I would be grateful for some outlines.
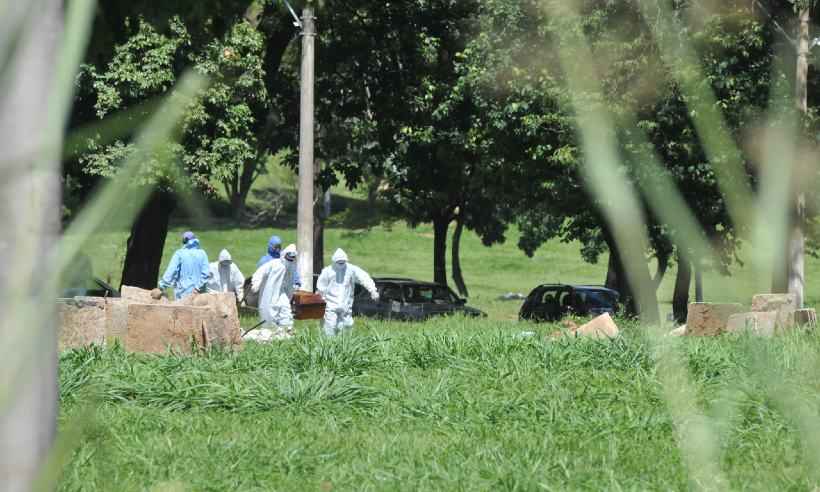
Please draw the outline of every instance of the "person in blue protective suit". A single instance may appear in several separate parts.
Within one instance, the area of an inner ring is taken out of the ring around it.
[[[266,254],[261,257],[257,263],[257,269],[270,261],[281,257],[282,246],[282,242],[279,236],[274,235],[269,239]],[[297,269],[293,276],[293,285],[298,288],[301,287],[301,280]]]
[[[209,263],[206,252],[201,249],[199,241],[193,232],[188,231],[183,234],[182,239],[183,246],[175,252],[164,274],[159,283],[159,289],[163,291],[169,287],[174,287],[174,295],[176,299],[182,299],[196,292],[206,292],[210,273]]]

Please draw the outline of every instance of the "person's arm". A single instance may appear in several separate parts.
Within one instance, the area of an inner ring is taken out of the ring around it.
[[[243,275],[236,264],[231,264],[232,275],[231,275],[237,297],[240,301],[244,299],[244,285],[245,279]]]
[[[208,291],[208,286],[210,275],[210,267],[207,256],[204,251],[200,250],[201,254],[200,263],[200,278],[201,280],[200,285],[197,290],[201,293]]]
[[[375,283],[368,273],[362,269],[358,267],[353,266],[354,278],[355,282],[363,286],[370,293],[372,300],[379,300],[379,294],[377,289]]]
[[[256,270],[252,277],[251,284],[251,291],[254,293],[258,293],[261,287],[265,277],[269,270],[272,262],[270,262],[265,264],[261,267]]]
[[[330,277],[324,269],[319,276],[317,282],[316,291],[324,298],[329,286]]]
[[[293,281],[294,286],[299,287],[302,285],[300,276],[298,268],[294,270]]]
[[[218,263],[209,266],[209,270],[208,287],[210,290],[214,290],[218,291],[220,289],[219,282],[219,270]]]
[[[159,283],[159,288],[163,290],[175,285],[179,277],[180,260],[178,252],[175,252],[172,257],[170,262],[166,270]]]

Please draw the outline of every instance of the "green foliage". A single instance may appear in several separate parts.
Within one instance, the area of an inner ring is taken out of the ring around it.
[[[505,175],[531,158],[541,167],[531,166],[525,173],[537,186],[524,189],[516,215],[523,234],[519,245],[529,253],[545,240],[557,237],[567,241],[581,241],[583,256],[592,262],[610,241],[598,211],[605,205],[585,190],[578,170],[585,157],[576,143],[574,115],[568,111],[569,94],[580,90],[568,85],[553,55],[538,48],[545,45],[572,52],[579,43],[590,43],[603,94],[574,94],[589,105],[605,107],[619,125],[616,130],[621,147],[621,171],[640,187],[655,182],[658,171],[674,181],[706,233],[723,255],[721,269],[730,264],[743,231],[729,218],[715,175],[729,156],[706,156],[701,137],[693,124],[690,112],[697,103],[683,95],[677,82],[687,67],[665,63],[656,46],[658,36],[674,36],[678,43],[693,43],[708,78],[700,82],[715,90],[717,102],[738,142],[746,138],[748,129],[760,121],[770,106],[789,107],[785,100],[768,100],[787,79],[783,71],[773,70],[774,53],[772,27],[749,14],[748,5],[736,6],[682,32],[660,32],[645,23],[638,9],[628,3],[586,2],[581,17],[564,15],[557,1],[539,9],[537,2],[512,5],[502,2],[483,3],[481,33],[463,54],[465,79],[484,94],[483,101],[491,101],[479,122],[490,136],[506,145],[486,149],[494,155],[508,159],[500,174]],[[676,231],[658,218],[645,201],[653,254],[669,254],[676,241]],[[663,165],[660,170],[643,164],[656,156]],[[750,155],[746,154],[748,180],[755,179]]]
[[[100,118],[158,97],[174,97],[172,88],[184,67],[190,66],[210,80],[208,89],[189,103],[181,128],[181,144],[159,150],[175,156],[171,161],[182,165],[171,169],[159,169],[148,162],[144,168],[141,184],[153,184],[179,190],[193,188],[209,193],[211,180],[229,181],[246,166],[264,158],[265,151],[257,136],[270,108],[270,102],[264,81],[265,77],[262,61],[265,45],[263,36],[246,22],[236,22],[221,39],[212,39],[204,46],[195,46],[180,16],[169,19],[168,33],[163,33],[143,19],[139,19],[135,29],[123,44],[116,47],[112,59],[102,67],[86,66],[80,80],[80,84],[88,83],[95,98],[96,115]],[[131,142],[122,140],[107,144],[92,140],[86,153],[80,159],[86,173],[107,177],[115,176],[118,165],[133,151]],[[130,29],[130,21],[126,21],[126,30]]]

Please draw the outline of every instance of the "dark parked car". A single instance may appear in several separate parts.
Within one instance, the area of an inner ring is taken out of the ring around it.
[[[617,314],[618,310],[619,292],[600,286],[552,284],[544,284],[533,289],[524,302],[519,313],[519,318],[523,320],[542,321],[555,321],[572,314],[579,315],[599,315],[604,313]]]
[[[400,320],[421,321],[436,316],[455,314],[462,314],[475,317],[487,315],[476,308],[468,307],[465,300],[458,297],[452,290],[445,286],[433,283],[413,280],[408,278],[373,278],[380,295],[379,301],[374,302],[367,291],[358,284],[355,289],[353,311],[354,315]]]

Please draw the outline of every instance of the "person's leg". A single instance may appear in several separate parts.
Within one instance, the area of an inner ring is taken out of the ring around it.
[[[293,337],[293,315],[290,306],[278,306],[276,309],[275,325],[276,323],[276,339],[285,339]]]
[[[336,332],[338,317],[337,311],[327,309],[325,312],[323,326],[324,334],[327,336],[335,336]]]
[[[351,333],[354,322],[351,311],[346,311],[339,314],[339,324],[342,331],[346,333]]]

